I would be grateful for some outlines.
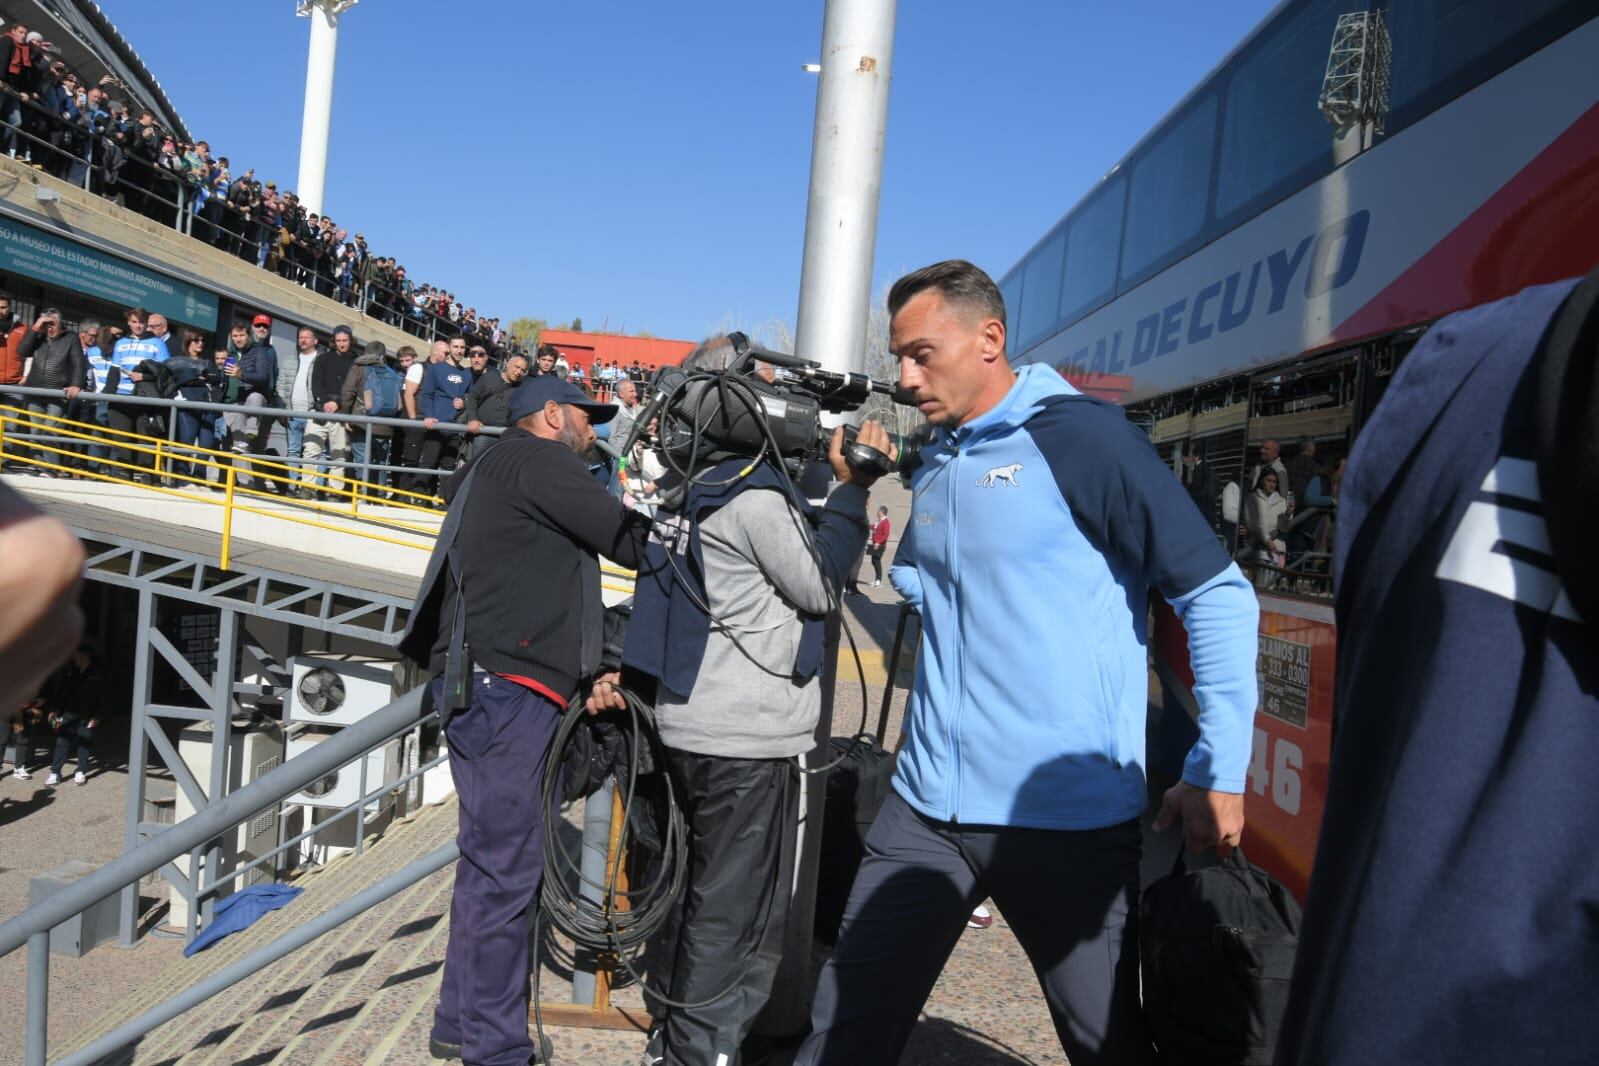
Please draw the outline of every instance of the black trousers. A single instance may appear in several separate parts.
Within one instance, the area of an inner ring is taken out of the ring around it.
[[[684,812],[688,835],[689,872],[680,906],[650,948],[648,986],[689,1007],[668,1006],[646,993],[646,1003],[661,1026],[661,1045],[667,1066],[707,1066],[714,1063],[738,1064],[738,1049],[769,997],[780,958],[789,897],[798,796],[798,774],[792,759],[725,758],[667,749],[667,766]]]
[[[453,467],[458,455],[462,439],[461,434],[432,431],[424,431],[417,467],[423,470],[445,470],[445,476],[418,475],[413,485],[413,491],[439,493],[448,472]]]
[[[892,792],[865,839],[866,854],[852,887],[837,948],[822,972],[813,1005],[811,1034],[794,1060],[795,1066],[849,1066],[898,1063],[914,1025],[974,906],[991,895],[1026,953],[1042,986],[1060,1042],[1072,1066],[1146,1066],[1154,1060],[1140,1017],[1136,912],[1142,834],[1137,819],[1101,829],[1073,831],[966,825],[933,821]]]

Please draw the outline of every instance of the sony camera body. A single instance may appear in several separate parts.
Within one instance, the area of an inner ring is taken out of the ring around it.
[[[896,397],[896,386],[858,374],[824,371],[811,361],[753,346],[742,332],[728,335],[735,354],[726,369],[705,371],[663,366],[654,381],[655,397],[637,424],[642,430],[653,417],[659,417],[658,443],[679,465],[691,469],[732,457],[770,458],[800,465],[826,457],[831,431],[822,424],[822,414],[858,410],[874,392]],[[854,443],[854,427],[846,427],[846,456],[854,466],[880,476],[892,471],[894,465],[880,452]],[[756,372],[758,362],[773,367],[771,381]]]

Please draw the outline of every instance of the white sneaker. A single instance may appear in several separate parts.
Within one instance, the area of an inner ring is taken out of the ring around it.
[[[53,787],[59,785],[60,781],[59,775],[52,771],[48,776],[45,783],[46,787]]]
[[[13,775],[16,779],[24,781],[30,780],[32,775],[24,768],[20,767],[15,767],[13,771]]]
[[[967,927],[974,929],[987,929],[992,925],[993,919],[991,914],[985,906],[980,904],[974,910],[967,920]]]
[[[79,771],[74,774],[73,780],[75,785],[81,786],[86,784],[86,775],[81,771]]]
[[[879,587],[883,584],[881,580],[874,579],[871,584],[871,587]]]

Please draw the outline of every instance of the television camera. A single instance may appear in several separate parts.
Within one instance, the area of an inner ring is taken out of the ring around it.
[[[770,458],[799,465],[826,458],[832,430],[822,425],[821,414],[858,410],[873,394],[887,395],[899,403],[907,403],[897,386],[862,374],[827,371],[811,360],[754,346],[742,332],[727,335],[734,354],[725,369],[662,367],[654,382],[655,394],[639,416],[628,439],[616,445],[624,454],[656,418],[659,447],[688,477],[708,465],[733,457]],[[852,467],[879,477],[893,472],[897,466],[886,454],[856,442],[854,427],[845,426],[845,457]],[[773,367],[773,379],[768,382],[756,372],[759,362]]]

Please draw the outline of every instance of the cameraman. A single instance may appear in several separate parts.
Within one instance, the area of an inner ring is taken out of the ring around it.
[[[789,889],[779,878],[797,817],[798,779],[795,757],[812,749],[820,710],[824,615],[837,608],[842,582],[858,563],[865,542],[867,490],[875,479],[846,464],[841,430],[834,432],[827,458],[839,483],[820,512],[803,511],[776,462],[751,465],[748,457],[728,458],[692,481],[681,501],[657,513],[655,532],[641,568],[623,663],[656,681],[656,712],[668,770],[689,830],[689,868],[679,911],[651,947],[650,973],[661,996],[690,1006],[651,1002],[656,1018],[646,1062],[705,1064],[738,1061],[740,1045],[769,996],[780,955]],[[686,370],[725,366],[726,340],[719,338],[703,345],[683,363]],[[889,455],[892,446],[883,427],[867,421],[858,440]],[[589,709],[620,705],[601,680]]]

